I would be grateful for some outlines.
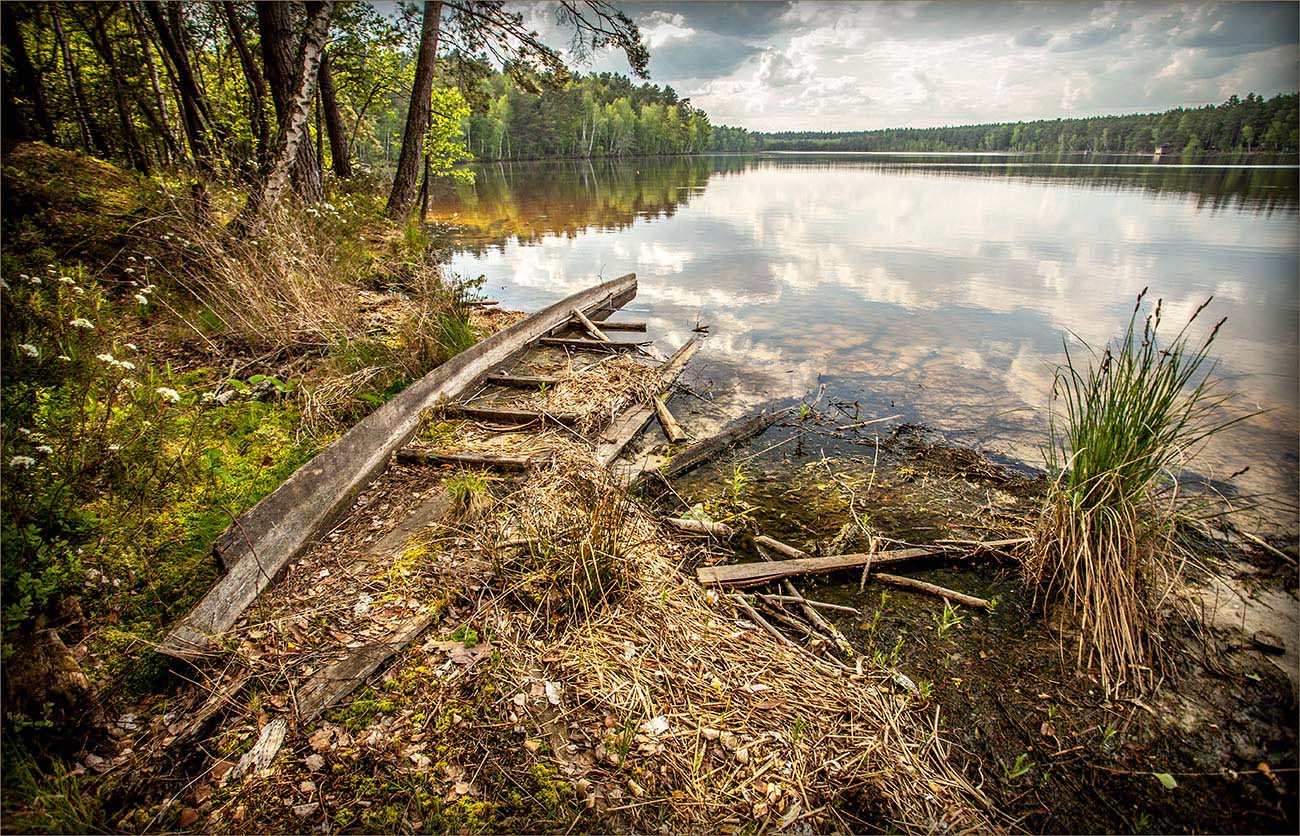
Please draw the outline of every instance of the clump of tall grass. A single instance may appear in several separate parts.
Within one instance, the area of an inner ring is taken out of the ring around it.
[[[1168,343],[1161,341],[1162,301],[1149,316],[1141,317],[1146,289],[1140,294],[1123,337],[1098,353],[1089,347],[1086,359],[1066,349],[1066,363],[1057,369],[1053,392],[1054,408],[1049,412],[1050,442],[1045,454],[1052,480],[1026,571],[1044,601],[1059,601],[1069,607],[1078,626],[1076,664],[1097,669],[1104,689],[1110,694],[1149,689],[1165,662],[1158,636],[1160,612],[1191,555],[1178,541],[1178,530],[1187,517],[1173,474],[1213,435],[1235,422],[1222,417],[1223,398],[1216,393],[1210,348],[1224,321],[1216,323],[1201,343],[1194,342],[1189,330],[1211,300],[1204,302]]]

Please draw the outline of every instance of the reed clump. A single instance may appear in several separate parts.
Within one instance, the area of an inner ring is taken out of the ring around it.
[[[1223,418],[1224,397],[1217,394],[1210,348],[1224,321],[1220,320],[1198,344],[1189,331],[1210,301],[1203,303],[1168,343],[1158,339],[1162,321],[1162,301],[1149,316],[1141,317],[1146,289],[1140,294],[1123,337],[1097,352],[1088,347],[1088,358],[1066,350],[1066,363],[1057,370],[1049,419],[1050,442],[1045,455],[1052,478],[1026,571],[1042,602],[1060,602],[1069,608],[1077,625],[1076,664],[1096,668],[1107,693],[1138,692],[1150,688],[1166,665],[1159,638],[1160,614],[1193,555],[1180,543],[1179,530],[1191,519],[1187,503],[1178,494],[1175,473],[1215,434],[1238,420]]]

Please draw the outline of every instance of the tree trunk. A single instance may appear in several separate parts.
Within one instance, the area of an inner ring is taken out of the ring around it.
[[[324,111],[324,120],[330,146],[332,169],[338,178],[350,178],[352,174],[347,141],[338,104],[329,56],[327,51],[321,59],[319,75],[319,92]]]
[[[141,100],[140,108],[163,141],[165,158],[170,163],[183,157],[172,129],[170,116],[163,93],[153,56],[154,47],[148,33],[147,26],[136,2],[128,2],[128,6],[144,63],[147,68],[157,110],[157,114]]]
[[[53,2],[49,7],[57,42],[61,54],[65,78],[71,97],[83,148],[89,153],[106,153],[106,149],[98,130],[88,110],[79,72],[73,63],[69,44],[60,18],[59,4]]]
[[[106,5],[84,7],[84,11],[93,16],[93,21],[80,21],[94,50],[109,72],[110,84],[128,159],[133,168],[145,174],[150,172],[149,158],[136,130],[127,96],[132,87],[122,69],[122,65],[114,55],[106,27],[106,20],[115,10],[115,6]]]
[[[292,4],[275,0],[259,0],[257,9],[264,63],[278,122],[282,128],[294,97],[296,78],[295,52],[301,52],[293,33]],[[296,156],[290,173],[296,192],[308,203],[317,203],[323,200],[323,186],[320,180],[314,149],[310,142],[299,142],[296,147]],[[311,112],[309,100],[306,113]],[[313,75],[312,86],[316,80]]]
[[[263,186],[250,200],[249,209],[256,216],[260,216],[278,203],[289,181],[291,168],[302,146],[310,147],[310,142],[303,142],[311,110],[323,47],[328,33],[334,0],[307,3],[308,17],[299,49],[293,81],[292,94],[285,102],[284,113],[279,126],[271,168]]]
[[[395,221],[404,221],[409,217],[415,201],[425,136],[430,112],[430,100],[436,62],[436,55],[442,5],[441,0],[426,0],[414,81],[397,169],[386,209],[389,218]]]
[[[6,65],[2,84],[5,96],[5,107],[2,114],[4,135],[31,138],[35,135],[18,106],[18,101],[31,102],[32,118],[40,129],[39,137],[52,144],[57,139],[37,72],[29,57],[18,21],[13,11],[13,4],[3,3],[0,7],[0,26],[3,46],[11,58],[13,73],[9,73]]]
[[[196,163],[203,167],[211,166],[210,150],[205,123],[211,120],[203,95],[195,79],[180,32],[174,30],[163,14],[164,9],[157,2],[144,2],[144,9],[154,27],[177,89],[183,124]]]
[[[243,32],[243,23],[240,19],[234,4],[231,0],[224,0],[222,4],[226,26],[241,63],[250,97],[251,114],[256,144],[256,168],[259,173],[264,173],[269,165],[271,148],[271,138],[264,97],[265,83],[260,69],[254,60]]]

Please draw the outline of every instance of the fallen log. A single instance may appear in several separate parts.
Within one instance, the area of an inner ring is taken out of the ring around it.
[[[441,465],[455,465],[467,467],[486,468],[509,471],[525,471],[531,468],[536,460],[531,456],[524,457],[488,454],[460,454],[444,453],[418,448],[406,447],[396,453],[397,461],[403,463]]]
[[[574,309],[573,315],[583,326],[588,333],[597,340],[603,342],[611,342],[610,338],[586,316],[580,310]]]
[[[668,518],[664,522],[679,530],[687,533],[708,535],[721,540],[729,540],[736,534],[735,530],[729,526],[723,523],[685,518]]]
[[[958,592],[938,585],[911,578],[873,571],[869,579],[890,585],[913,590],[941,597],[951,601],[969,606],[990,609],[991,605],[988,600]]]
[[[601,330],[608,331],[643,332],[647,330],[647,322],[629,321],[618,322],[616,321],[600,321]]]
[[[675,443],[686,439],[687,435],[668,408],[664,397],[660,395],[654,398],[654,407],[659,421],[669,441]]]
[[[547,376],[510,375],[500,374],[490,374],[483,379],[487,383],[505,387],[533,389],[543,386],[554,386],[561,382],[559,377]]]
[[[659,468],[659,472],[666,478],[674,478],[705,462],[730,447],[764,431],[785,414],[786,410],[780,410],[773,413],[762,412],[719,434],[689,446],[673,454],[670,459]],[[633,481],[639,479],[648,471],[644,470]]]
[[[595,456],[602,467],[608,467],[656,414],[652,404],[641,404],[629,408],[602,433],[597,441]],[[659,390],[664,392],[680,375],[698,348],[698,343],[693,337],[660,366]]]
[[[578,421],[577,415],[551,413],[523,410],[498,409],[464,405],[449,405],[443,411],[444,416],[500,424],[523,425],[547,423],[571,426]]]
[[[350,508],[357,495],[386,467],[392,452],[406,445],[419,428],[421,412],[441,401],[458,397],[481,376],[569,318],[575,308],[589,312],[617,308],[636,295],[636,276],[629,275],[586,289],[492,335],[445,362],[365,418],[234,521],[213,547],[227,572],[157,647],[161,653],[192,660],[215,646],[214,639],[229,629],[242,613],[317,536]]]
[[[605,352],[609,353],[636,350],[642,346],[651,344],[650,341],[640,342],[604,342],[599,340],[550,337],[541,337],[536,341],[543,346],[560,347],[572,350]]]

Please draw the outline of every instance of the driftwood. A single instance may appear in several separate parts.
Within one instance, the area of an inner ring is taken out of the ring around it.
[[[873,568],[902,564],[923,558],[944,557],[954,558],[963,556],[950,547],[933,546],[865,553],[859,553],[819,557],[811,557],[766,563],[733,564],[697,568],[697,578],[702,584],[744,587],[764,584],[775,580],[807,574],[823,574],[862,566],[870,562]],[[973,551],[988,550],[1025,543],[1023,538],[976,543]]]
[[[569,320],[575,308],[589,312],[620,307],[636,294],[636,276],[631,274],[577,293],[489,337],[447,361],[370,414],[235,521],[213,546],[227,572],[157,647],[161,653],[192,660],[214,647],[213,639],[231,628],[241,614],[320,533],[345,513],[359,493],[385,468],[393,451],[405,446],[419,428],[421,411],[441,401],[460,396],[473,382],[557,325]]]
[[[661,395],[654,398],[654,407],[659,421],[669,441],[675,443],[688,437],[668,408],[664,397]]]
[[[408,447],[398,451],[396,455],[398,462],[405,463],[443,465],[454,465],[487,468],[510,471],[525,471],[531,468],[535,462],[534,456],[521,457],[486,454],[460,454],[442,453],[420,448]]]
[[[309,723],[347,696],[360,685],[384,663],[427,629],[438,615],[433,609],[407,620],[383,639],[358,649],[314,675],[295,695],[300,723]]]
[[[577,422],[577,416],[570,414],[555,414],[535,411],[500,409],[462,405],[449,405],[444,410],[444,416],[452,418],[457,418],[501,424],[522,425],[549,423],[569,426]]]
[[[633,351],[651,342],[604,342],[599,340],[550,337],[541,337],[536,341],[543,346],[560,347],[573,350],[594,351],[609,353],[624,351]]]
[[[988,609],[992,606],[988,600],[958,592],[930,583],[911,578],[884,573],[874,572],[869,579],[890,585],[913,590],[938,596],[968,606]]]
[[[551,376],[536,376],[518,375],[490,374],[484,378],[484,382],[505,387],[533,389],[543,386],[554,386],[561,382],[559,378]]]
[[[722,540],[729,540],[736,534],[735,530],[724,523],[684,518],[668,518],[664,522],[679,530],[687,533],[707,535]]]
[[[646,332],[648,323],[635,321],[625,321],[621,322],[611,321],[600,321],[600,327],[605,331]]]
[[[673,454],[671,458],[659,468],[659,472],[666,478],[676,477],[701,464],[730,447],[760,433],[785,414],[785,409],[770,414],[762,412],[719,434],[689,446]],[[636,477],[644,475],[644,471]]]
[[[588,333],[597,340],[604,342],[611,342],[610,338],[585,315],[580,310],[574,309],[573,315],[583,326]]]
[[[627,410],[602,432],[596,444],[596,459],[605,468],[616,459],[626,447],[656,414],[652,404],[640,404]],[[698,347],[697,341],[692,337],[660,367],[659,390],[664,391],[678,378]]]

